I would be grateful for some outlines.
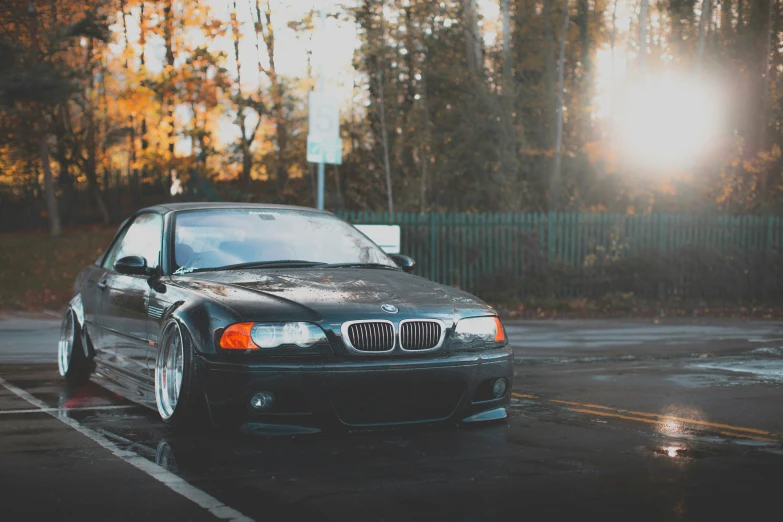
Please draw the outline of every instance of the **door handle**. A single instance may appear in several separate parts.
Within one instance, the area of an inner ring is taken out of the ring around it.
[[[101,291],[105,290],[107,287],[108,286],[106,280],[101,280],[97,285]]]

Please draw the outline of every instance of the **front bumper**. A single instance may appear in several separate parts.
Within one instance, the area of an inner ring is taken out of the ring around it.
[[[269,425],[321,428],[331,426],[362,427],[465,420],[472,421],[504,417],[511,391],[513,373],[511,349],[451,354],[438,357],[356,359],[326,359],[303,361],[282,358],[261,362],[236,363],[204,355],[199,356],[200,374],[213,419],[219,422],[228,418]],[[275,399],[273,407],[261,413],[249,406],[250,398],[261,391],[273,393]],[[494,398],[492,385],[498,377],[508,380],[508,390],[502,398]]]

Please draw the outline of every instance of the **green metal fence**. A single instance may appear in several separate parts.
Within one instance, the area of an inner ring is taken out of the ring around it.
[[[597,213],[462,213],[444,214],[345,212],[340,216],[354,224],[400,224],[402,233],[402,252],[417,260],[418,274],[442,283],[481,293],[504,291],[504,286],[520,292],[571,295],[611,291],[616,288],[629,287],[661,297],[665,294],[710,293],[710,278],[731,277],[730,285],[736,286],[713,294],[727,297],[768,295],[773,288],[765,283],[771,275],[762,272],[776,269],[783,243],[783,217],[666,214],[628,215]]]

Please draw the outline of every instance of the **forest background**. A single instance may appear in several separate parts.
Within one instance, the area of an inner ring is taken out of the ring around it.
[[[328,0],[325,36],[319,36],[319,2],[293,0],[7,0],[0,5],[0,231],[42,229],[57,237],[65,227],[99,223],[115,224],[141,206],[175,200],[261,201],[315,205],[315,167],[306,161],[308,97],[324,70],[328,89],[342,101],[343,164],[326,169],[326,209],[336,211],[399,211],[420,213],[547,212],[635,215],[670,214],[779,216],[783,210],[782,93],[777,88],[783,69],[783,10],[777,0]]]

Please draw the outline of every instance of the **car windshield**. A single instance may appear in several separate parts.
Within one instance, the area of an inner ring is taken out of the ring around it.
[[[222,209],[183,212],[177,215],[174,222],[174,268],[179,273],[194,271],[227,268],[238,265],[268,263],[272,266],[286,264],[305,266],[309,263],[318,264],[367,264],[396,267],[394,263],[380,248],[349,224],[331,215],[304,210],[252,209]]]

